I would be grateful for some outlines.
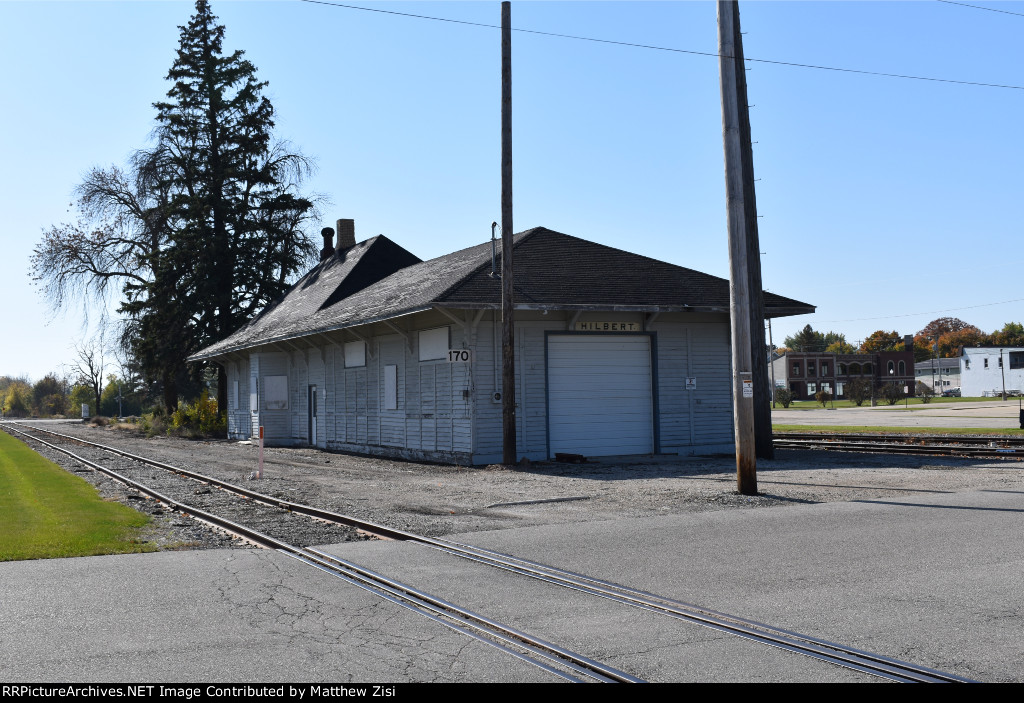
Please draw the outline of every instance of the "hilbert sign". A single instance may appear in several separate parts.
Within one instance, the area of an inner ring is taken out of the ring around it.
[[[576,322],[575,331],[603,331],[634,332],[642,331],[640,323],[632,322]]]

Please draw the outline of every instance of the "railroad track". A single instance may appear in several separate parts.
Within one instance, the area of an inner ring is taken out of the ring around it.
[[[812,449],[857,452],[868,452],[898,454],[915,454],[1024,460],[1024,438],[1010,437],[981,437],[975,436],[957,437],[932,435],[924,436],[889,434],[876,435],[850,434],[776,433],[773,438],[774,447],[782,449]]]
[[[76,437],[22,424],[25,428],[89,446],[210,485],[272,507],[347,526],[378,537],[415,542],[434,549],[498,569],[654,613],[839,666],[896,682],[970,682],[969,679],[768,625],[548,565],[451,541],[428,537],[266,495],[221,480]],[[640,682],[635,677],[479,616],[433,596],[312,547],[296,547],[245,526],[183,504],[60,447],[40,439],[8,424],[7,428],[62,453],[154,497],[170,507],[223,528],[263,546],[272,548],[411,609],[421,610],[446,625],[505,650],[518,657],[569,680]],[[455,617],[454,623],[442,619]]]

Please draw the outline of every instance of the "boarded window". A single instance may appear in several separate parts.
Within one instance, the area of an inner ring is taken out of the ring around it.
[[[232,387],[232,407],[237,410],[239,406],[239,382],[234,379]]]
[[[366,344],[362,341],[345,343],[344,348],[344,356],[345,368],[362,367],[366,365]]]
[[[384,410],[398,410],[397,385],[397,365],[385,365],[384,370]]]
[[[264,376],[264,390],[265,408],[268,410],[288,410],[288,380],[287,376],[282,375],[280,376]]]
[[[419,360],[424,361],[447,358],[447,354],[449,347],[449,327],[444,327],[420,331],[419,334]]]

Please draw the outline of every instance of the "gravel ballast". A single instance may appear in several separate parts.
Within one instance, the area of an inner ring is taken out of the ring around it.
[[[422,463],[337,453],[311,448],[265,448],[263,480],[248,480],[257,467],[257,446],[228,440],[201,441],[167,437],[145,438],[130,430],[70,423],[39,423],[47,429],[107,445],[244,486],[268,495],[431,536],[538,525],[725,510],[761,509],[810,503],[880,499],[921,494],[984,490],[1024,490],[1024,462],[797,450],[777,450],[775,460],[758,460],[759,495],[746,497],[736,492],[735,457],[637,457],[580,464],[529,461],[510,469],[502,466],[470,467]],[[95,484],[103,496],[119,500],[154,517],[144,537],[160,549],[251,548],[250,544],[174,512],[63,455],[30,440],[29,445],[60,465]],[[299,544],[323,544],[366,538],[352,530],[319,522],[275,508],[255,509],[250,500],[231,518]],[[164,471],[77,444],[70,451],[168,492]],[[223,492],[190,480],[173,498],[215,511],[212,499]]]

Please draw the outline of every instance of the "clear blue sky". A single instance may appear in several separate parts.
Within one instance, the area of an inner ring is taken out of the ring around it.
[[[914,80],[751,62],[748,75],[765,288],[816,305],[818,313],[773,322],[776,343],[806,324],[859,340],[879,328],[913,334],[935,317],[955,315],[988,331],[1024,317],[1021,168],[1024,159],[1024,90]],[[487,240],[491,221],[500,220],[500,36],[494,29],[307,3],[212,0],[213,9],[227,29],[226,49],[245,49],[277,110],[277,134],[319,162],[309,188],[331,199],[324,218],[354,217],[359,240],[382,232],[425,259]],[[514,219],[516,231],[540,225],[727,278],[728,270],[718,71],[716,58],[515,32],[513,36]],[[83,335],[78,308],[53,317],[27,277],[29,255],[45,227],[71,218],[72,190],[90,166],[122,165],[132,150],[146,145],[182,26],[194,11],[191,2],[0,2],[0,157],[0,243],[0,374],[27,374],[35,380],[71,358],[71,345]],[[747,58],[1024,87],[1024,2],[975,2],[1002,13],[924,0],[913,2],[741,2]],[[712,1],[685,2],[513,2],[513,27],[711,53],[716,51],[716,7]],[[351,2],[365,7],[498,25],[500,2]]]

